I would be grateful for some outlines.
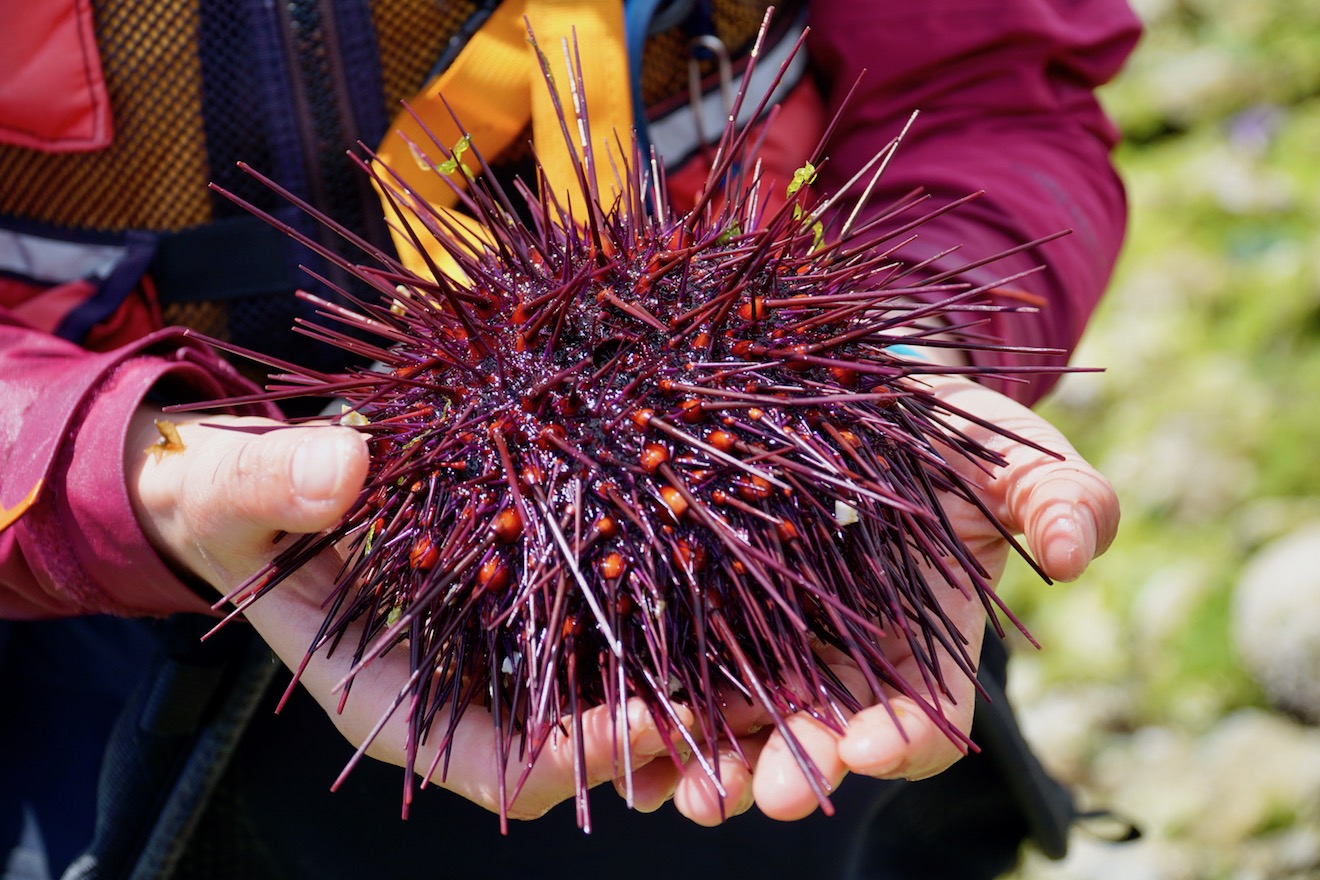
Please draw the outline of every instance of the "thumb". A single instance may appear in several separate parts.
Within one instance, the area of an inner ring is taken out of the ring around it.
[[[157,549],[221,588],[271,554],[273,537],[277,532],[306,533],[330,528],[357,499],[367,472],[368,454],[364,437],[349,427],[325,426],[289,428],[271,420],[212,416],[176,424],[182,449],[138,458],[136,480],[130,472],[129,484],[136,487],[135,508],[146,533]]]
[[[980,424],[952,419],[970,438],[1003,455],[1006,464],[991,475],[963,460],[954,462],[1007,528],[1022,534],[1046,573],[1057,580],[1075,580],[1095,557],[1103,553],[1115,538],[1120,517],[1119,501],[1111,483],[1071,446],[1064,436],[1046,420],[1029,409],[985,387],[968,382],[948,382],[938,387],[941,399],[955,410],[980,417]],[[1019,443],[1000,433],[1001,429],[1027,441]]]
[[[294,428],[278,428],[256,435],[219,429],[225,436],[214,441],[225,445],[213,472],[191,471],[186,479],[185,503],[195,502],[218,519],[227,538],[242,540],[245,535],[262,539],[271,532],[309,533],[333,526],[361,491],[367,468],[367,453],[363,437],[351,428],[319,426]]]

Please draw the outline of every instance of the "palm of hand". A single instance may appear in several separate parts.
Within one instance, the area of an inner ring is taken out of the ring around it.
[[[333,525],[358,495],[368,464],[362,437],[350,429],[302,428],[253,433],[228,430],[239,425],[253,432],[277,426],[270,421],[210,417],[181,424],[186,454],[151,459],[139,453],[154,436],[151,413],[144,411],[135,422],[125,467],[140,522],[155,546],[172,562],[225,592],[273,557],[278,533],[319,531]],[[523,780],[524,768],[517,760],[502,768],[491,721],[480,712],[467,712],[455,730],[452,758],[434,781],[489,809],[498,810],[507,792],[522,783],[510,816],[533,819],[576,792],[579,773],[590,786],[618,777],[619,737],[628,736],[634,756],[631,778],[615,784],[630,791],[639,810],[655,809],[672,795],[680,811],[700,824],[714,824],[755,804],[772,817],[791,820],[814,811],[819,801],[779,731],[760,730],[768,718],[757,706],[731,707],[730,719],[751,732],[739,743],[750,767],[729,747],[716,750],[726,799],[722,804],[704,770],[693,761],[683,770],[666,758],[671,749],[639,702],[630,706],[627,732],[604,706],[585,712],[581,742],[546,748]],[[1009,464],[993,476],[968,464],[963,475],[1006,529],[1024,532],[1043,569],[1060,580],[1074,578],[1113,537],[1118,509],[1109,485],[1043,420],[1001,396],[968,382],[950,381],[940,387],[945,399],[1065,456],[1061,461],[970,424],[966,429],[1003,453]],[[879,704],[851,659],[824,647],[821,655],[865,705],[841,736],[803,713],[787,722],[831,791],[849,771],[885,777],[933,775],[955,761],[962,751],[912,699],[894,694]],[[410,747],[402,712],[381,722],[409,675],[408,658],[397,651],[366,667],[353,682],[353,698],[341,707],[338,686],[351,664],[347,651],[327,657],[321,652],[307,662],[300,679],[348,740],[378,759],[404,765]],[[322,596],[341,565],[332,553],[314,561],[246,611],[246,617],[288,666],[297,669],[323,619]],[[945,506],[956,530],[995,582],[1002,572],[1008,549],[1004,536],[969,502],[951,498]],[[956,731],[969,731],[975,687],[949,656],[944,659],[948,692],[939,696],[937,708]],[[985,609],[956,589],[941,590],[943,610],[966,639],[967,656],[974,662],[979,652]],[[920,671],[907,641],[894,633],[884,648],[902,676],[920,682]],[[418,744],[417,767],[431,768],[438,743]]]

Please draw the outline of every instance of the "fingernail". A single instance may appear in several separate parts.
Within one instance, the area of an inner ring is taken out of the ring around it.
[[[904,765],[907,757],[901,746],[893,742],[893,736],[883,735],[876,736],[865,736],[858,739],[855,746],[859,753],[878,754],[882,756],[874,760],[858,763],[850,769],[877,778],[890,778],[896,776]]]
[[[900,776],[910,757],[910,742],[904,732],[910,714],[902,705],[892,705],[893,718],[862,714],[851,721],[844,739],[840,744],[840,754],[845,760],[851,770],[878,778],[892,778]]]
[[[305,438],[296,448],[292,457],[290,474],[292,487],[296,495],[311,501],[323,501],[332,498],[339,486],[345,456],[343,444],[338,436],[325,436],[318,433]]]
[[[1071,515],[1057,517],[1051,522],[1048,528],[1046,543],[1043,552],[1046,562],[1052,569],[1071,572],[1079,568],[1082,540],[1079,525]]]
[[[628,730],[631,746],[637,754],[647,757],[656,757],[671,753],[671,744],[684,742],[682,730],[676,727],[667,720],[662,725],[640,699],[630,701],[627,711],[628,715]],[[685,706],[676,704],[672,706],[674,719],[690,730],[695,725],[695,715]]]
[[[631,808],[639,813],[648,814],[656,812],[666,804],[673,797],[679,777],[675,776],[672,782],[663,789],[658,791],[650,798],[635,797]]]
[[[1076,503],[1073,507],[1073,516],[1078,525],[1079,540],[1082,552],[1089,558],[1094,556],[1098,542],[1098,527],[1093,512],[1088,506]]]
[[[1091,511],[1086,506],[1073,504],[1068,506],[1049,524],[1044,551],[1045,561],[1055,576],[1064,580],[1071,580],[1080,575],[1094,555],[1097,541],[1097,528]]]

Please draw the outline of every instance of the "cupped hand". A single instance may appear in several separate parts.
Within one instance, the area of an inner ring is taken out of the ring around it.
[[[135,417],[126,449],[126,474],[135,509],[149,541],[177,568],[214,586],[221,597],[274,557],[278,550],[277,537],[285,533],[313,533],[333,527],[358,497],[369,467],[365,438],[350,428],[331,426],[286,427],[271,420],[217,416],[176,417],[143,408]],[[336,687],[351,665],[351,652],[341,651],[329,657],[318,651],[303,671],[300,680],[354,747],[366,742],[410,674],[406,652],[392,652],[359,672],[342,712]],[[245,610],[245,617],[288,667],[297,669],[324,618],[322,603],[342,561],[329,550]],[[464,713],[456,731],[447,774],[433,781],[495,812],[500,809],[501,775],[510,793],[524,772],[518,760],[501,767],[491,716],[475,708]],[[671,766],[669,745],[639,700],[629,704],[627,727],[604,706],[584,712],[582,725],[586,783],[591,787],[617,777],[622,736],[629,738],[634,766],[642,767],[659,755]],[[576,793],[574,755],[578,750],[560,743],[558,748],[544,748],[507,814],[514,818],[535,818]],[[407,721],[397,712],[375,736],[367,755],[404,766]],[[155,420],[164,418],[175,423],[183,448],[172,452],[159,447]],[[434,745],[423,747],[415,765],[422,770],[432,766]]]
[[[144,409],[135,420],[125,469],[139,518],[152,543],[179,568],[212,584],[221,596],[274,556],[278,534],[318,532],[334,525],[359,495],[369,459],[363,437],[351,429],[330,426],[289,428],[267,420],[209,416],[176,420],[184,449],[156,456],[142,452],[157,439],[156,413]],[[1063,456],[1059,459],[969,421],[955,420],[962,430],[1008,462],[991,473],[954,455],[949,457],[989,510],[1010,531],[1022,534],[1043,571],[1056,580],[1073,580],[1111,543],[1118,523],[1118,502],[1108,482],[1076,453],[1059,432],[1033,412],[982,386],[956,379],[933,379],[946,403]],[[642,705],[631,704],[626,734],[603,706],[584,714],[585,781],[592,786],[618,776],[619,738],[627,735],[633,750],[632,795],[639,810],[656,809],[672,795],[680,811],[699,824],[714,825],[755,805],[770,817],[787,820],[811,814],[820,803],[783,738],[760,709],[730,705],[729,721],[750,732],[739,744],[753,766],[748,769],[730,746],[717,755],[726,796],[722,803],[705,771],[694,761],[683,772],[665,757],[670,750]],[[890,693],[887,706],[878,704],[849,657],[823,648],[823,658],[864,704],[841,736],[804,713],[787,722],[832,791],[848,772],[886,778],[920,779],[948,768],[964,751],[909,697]],[[314,656],[301,680],[352,744],[364,743],[409,674],[406,656],[394,653],[363,669],[342,712],[335,687],[349,668],[348,654]],[[291,669],[300,664],[325,614],[320,602],[339,569],[340,559],[327,553],[246,610],[248,620]],[[523,768],[500,768],[492,723],[476,710],[461,720],[447,777],[436,782],[492,810],[499,810],[501,773],[511,786]],[[518,819],[535,817],[576,793],[572,748],[545,749],[509,813]],[[1001,575],[1008,553],[1007,541],[974,505],[948,496],[945,508],[961,538],[995,580]],[[950,657],[943,657],[950,693],[937,695],[938,710],[959,731],[970,731],[975,688]],[[985,615],[980,603],[951,588],[943,592],[945,611],[967,639],[969,656],[978,656]],[[368,755],[402,765],[405,761],[406,723],[394,718],[377,734]],[[906,680],[920,681],[919,671],[905,641],[896,637],[885,652]],[[429,767],[432,757],[423,750],[417,766]]]
[[[940,398],[954,411],[972,414],[976,419],[952,418],[954,426],[1004,458],[1006,464],[989,472],[952,452],[946,457],[1008,532],[1024,535],[1034,559],[1048,576],[1061,582],[1075,579],[1113,542],[1119,519],[1118,499],[1108,481],[1086,462],[1054,427],[1031,410],[983,386],[962,379],[930,379]],[[887,693],[888,707],[878,703],[852,660],[840,652],[822,649],[821,655],[863,705],[841,736],[805,713],[790,717],[788,726],[813,760],[827,791],[837,787],[849,772],[880,778],[921,779],[944,771],[963,755],[966,748],[942,732],[929,713],[905,695]],[[699,824],[714,825],[755,805],[772,819],[791,820],[807,816],[820,804],[784,738],[761,709],[734,705],[729,708],[730,721],[752,732],[739,742],[752,767],[745,766],[730,746],[720,752],[721,780],[728,796],[722,802],[706,773],[693,762],[682,772],[667,762],[652,764],[633,782],[645,801],[656,802],[672,792],[677,809]],[[1002,574],[1010,550],[1007,540],[979,509],[965,500],[946,494],[943,503],[956,531],[996,583]],[[947,653],[940,660],[950,692],[935,695],[936,708],[959,732],[970,732],[975,697],[975,687]],[[980,602],[952,586],[940,591],[944,610],[966,638],[969,656],[978,658],[986,615]],[[921,672],[903,637],[892,636],[883,648],[905,681],[921,682]],[[937,572],[927,569],[928,583],[944,582]],[[980,426],[978,419],[998,426],[1004,434]],[[1031,441],[1025,445],[1005,433]],[[1031,445],[1059,454],[1057,458]]]

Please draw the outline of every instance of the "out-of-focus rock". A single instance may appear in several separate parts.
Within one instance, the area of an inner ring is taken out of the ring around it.
[[[1093,783],[1098,801],[1135,820],[1149,837],[1180,841],[1206,853],[1205,876],[1213,876],[1212,866],[1237,859],[1247,841],[1314,823],[1319,806],[1316,795],[1320,790],[1320,732],[1290,719],[1257,710],[1239,710],[1199,737],[1186,731],[1160,727],[1145,728],[1105,750],[1096,762]]]
[[[1062,862],[1050,862],[1037,854],[1029,854],[1020,874],[1032,880],[1176,880],[1198,880],[1205,875],[1200,873],[1193,853],[1166,840],[1143,840],[1115,845],[1089,837],[1083,832],[1075,832],[1070,841],[1068,858]]]
[[[1150,432],[1143,445],[1126,447],[1112,452],[1106,460],[1107,473],[1116,484],[1125,488],[1124,501],[1141,511],[1163,511],[1183,521],[1196,522],[1223,515],[1242,502],[1249,486],[1253,485],[1257,465],[1245,454],[1213,439],[1232,436],[1217,413],[1185,411],[1168,413]]]
[[[1134,596],[1131,615],[1136,642],[1135,649],[1143,656],[1153,656],[1162,645],[1178,637],[1187,627],[1191,616],[1205,599],[1213,584],[1213,573],[1205,561],[1195,558],[1175,560],[1154,571]]]
[[[1320,521],[1309,523],[1266,545],[1247,564],[1236,587],[1233,604],[1232,631],[1234,646],[1245,666],[1273,702],[1313,722],[1320,722]]]
[[[1113,735],[1114,729],[1129,726],[1134,710],[1130,694],[1119,685],[1096,683],[1056,688],[1024,705],[1019,703],[1018,714],[1025,735],[1042,761],[1056,776],[1069,783],[1083,782],[1090,762],[1105,740]]]

